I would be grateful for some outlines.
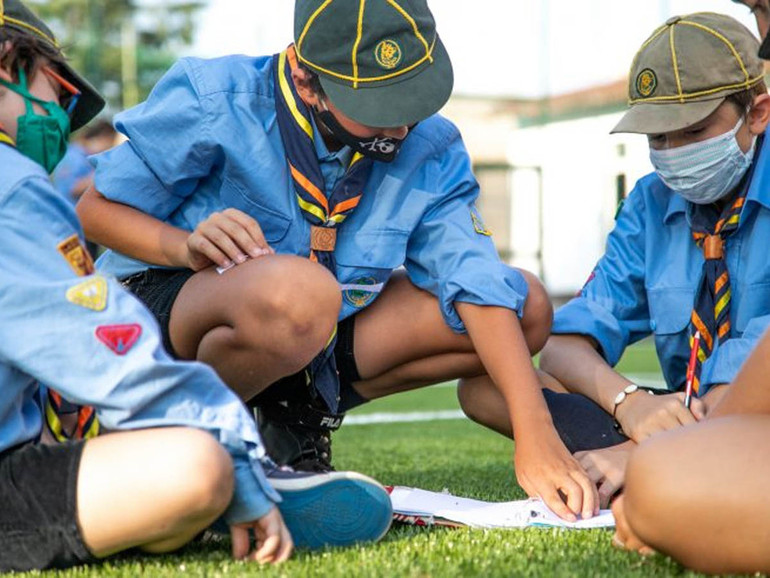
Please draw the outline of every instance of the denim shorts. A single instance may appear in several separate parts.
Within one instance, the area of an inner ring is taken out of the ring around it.
[[[81,441],[48,446],[30,443],[7,450],[0,455],[0,554],[0,571],[26,571],[35,569],[64,568],[86,563],[95,559],[85,546],[77,522],[77,483],[79,466],[85,442]]]

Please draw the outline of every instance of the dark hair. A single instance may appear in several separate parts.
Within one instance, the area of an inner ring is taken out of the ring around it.
[[[46,42],[30,34],[16,30],[4,25],[0,30],[0,66],[6,69],[17,79],[19,68],[23,68],[27,75],[31,75],[38,60],[43,57],[56,64],[64,63],[65,59],[61,51],[55,48]],[[6,43],[10,43],[10,49],[4,50]]]
[[[736,93],[727,96],[725,100],[732,103],[737,107],[739,114],[743,115],[753,103],[756,97],[762,94],[766,94],[768,89],[763,79],[752,87]]]
[[[325,97],[325,93],[321,85],[320,80],[317,73],[316,73],[303,63],[299,62],[299,68],[309,74],[309,84],[311,89],[320,97]]]

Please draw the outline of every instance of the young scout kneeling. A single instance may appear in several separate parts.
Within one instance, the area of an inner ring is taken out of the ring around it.
[[[0,571],[67,567],[132,548],[164,553],[184,545],[222,514],[231,528],[234,557],[276,563],[290,556],[294,544],[309,547],[378,539],[389,527],[392,512],[387,494],[377,482],[356,474],[306,475],[278,469],[267,459],[253,420],[237,398],[206,365],[173,361],[164,351],[155,321],[141,303],[113,280],[95,273],[72,205],[54,190],[47,176],[64,153],[70,128],[78,129],[103,108],[102,97],[66,63],[50,30],[19,0],[0,1],[0,338]],[[68,399],[93,406],[102,425],[116,433],[54,445],[38,444],[43,424],[38,398],[38,383],[48,384]],[[249,530],[257,536],[255,549],[249,543]]]
[[[526,491],[539,495],[563,517],[594,514],[596,489],[554,432],[530,358],[548,336],[551,306],[539,281],[503,264],[474,205],[480,191],[457,128],[436,113],[448,100],[453,84],[452,68],[425,0],[407,2],[297,0],[295,7],[295,43],[273,56],[182,60],[159,82],[146,102],[118,116],[116,126],[130,141],[96,158],[95,189],[86,192],[78,207],[88,237],[111,249],[99,261],[147,303],[164,327],[167,349],[180,358],[206,361],[245,400],[258,409],[261,429],[271,455],[282,463],[309,470],[331,469],[329,432],[340,425],[345,411],[371,399],[464,376],[490,375],[516,428],[515,474]]]

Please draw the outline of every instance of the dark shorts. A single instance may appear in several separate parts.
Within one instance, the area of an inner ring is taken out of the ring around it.
[[[89,562],[94,559],[83,542],[77,523],[77,478],[84,442],[80,441],[52,446],[31,443],[0,453],[0,555],[0,571],[25,571],[35,569],[64,568]]]
[[[557,393],[547,389],[542,390],[555,428],[565,446],[572,453],[609,447],[625,442],[629,439],[618,431],[613,417],[602,409],[599,405],[583,395],[568,393]]]
[[[194,274],[193,270],[185,269],[169,269],[151,268],[139,273],[135,274],[121,280],[122,284],[139,298],[149,309],[155,317],[160,325],[164,347],[172,356],[177,357],[170,340],[169,325],[171,309],[182,287]]]
[[[123,279],[122,284],[138,297],[149,309],[160,324],[164,346],[171,355],[178,358],[170,340],[169,327],[170,315],[173,304],[186,281],[193,276],[194,272],[188,269],[164,269],[152,268]],[[360,379],[355,360],[353,351],[355,316],[346,319],[339,323],[335,355],[340,382],[341,411],[349,409],[366,401],[358,395],[352,387],[352,383]],[[269,387],[258,397],[260,401],[280,397],[282,402],[286,397],[286,392],[292,388],[305,389],[305,376],[304,371],[284,378]]]

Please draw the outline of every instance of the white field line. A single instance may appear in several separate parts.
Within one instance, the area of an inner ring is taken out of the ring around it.
[[[637,384],[652,387],[658,387],[665,388],[665,382],[662,378],[661,374],[656,372],[647,373],[623,374],[626,378]],[[452,387],[456,387],[457,383],[455,380],[434,385],[429,387],[441,388]]]
[[[395,423],[422,422],[467,419],[462,410],[439,410],[437,411],[393,412],[381,412],[359,415],[350,415],[345,418],[343,425],[367,425],[372,424]],[[630,374],[625,376],[636,384],[652,387],[664,387],[665,383],[658,374],[652,373],[648,374]],[[455,382],[446,382],[432,387],[456,387]]]
[[[342,425],[361,425],[385,423],[394,423],[417,422],[448,420],[466,419],[464,413],[460,410],[443,410],[441,411],[409,412],[383,412],[360,415],[352,415],[345,418]]]

